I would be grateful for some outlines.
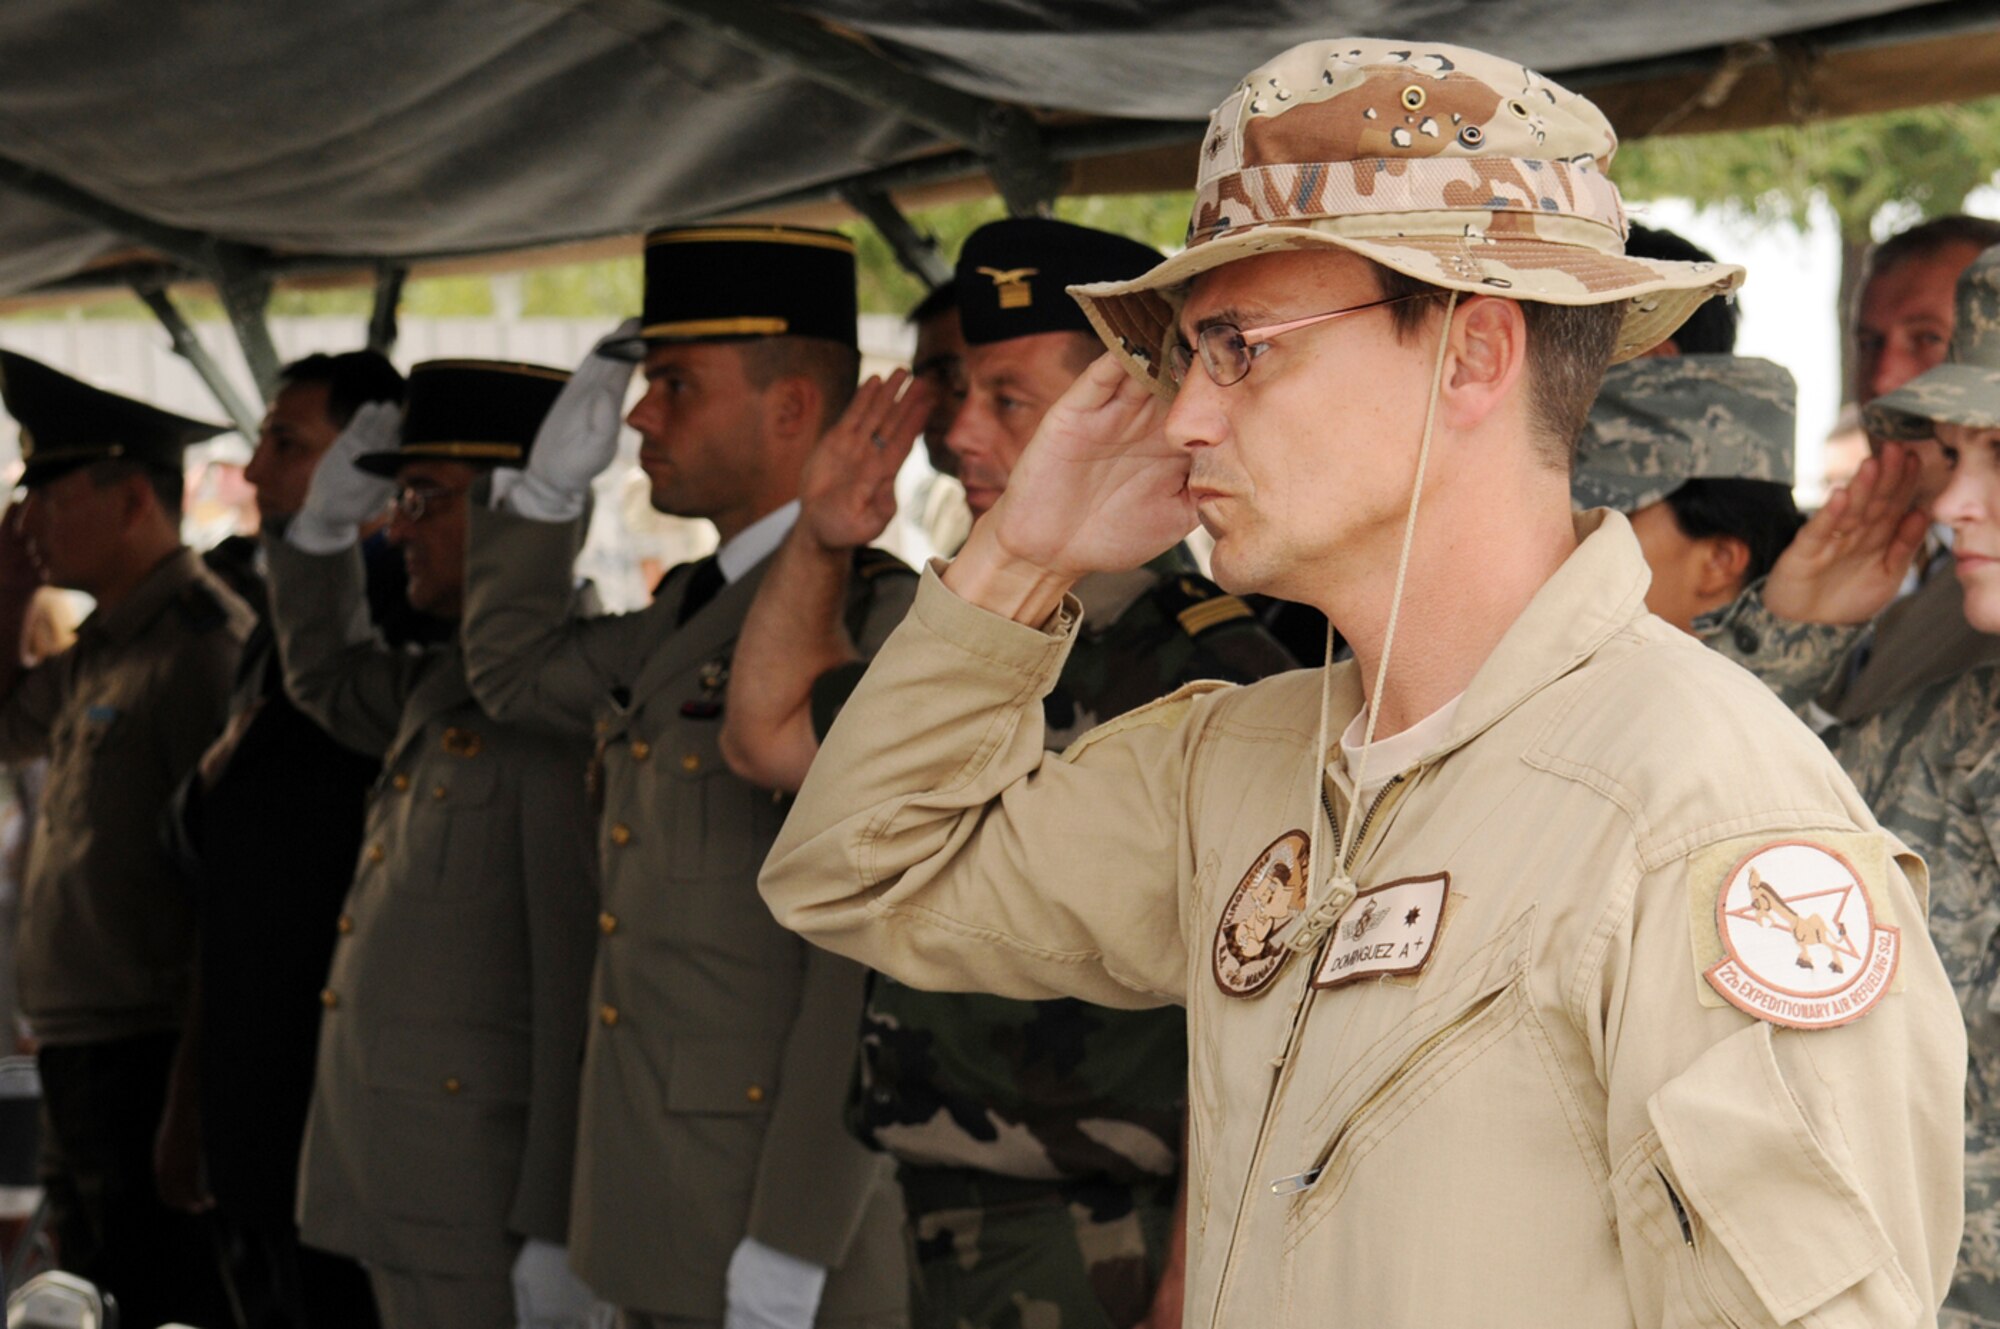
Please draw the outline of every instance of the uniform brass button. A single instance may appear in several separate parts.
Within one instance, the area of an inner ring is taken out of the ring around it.
[[[628,825],[621,823],[614,823],[609,832],[609,837],[614,844],[620,846],[628,845],[632,838],[632,832]]]
[[[753,1104],[763,1102],[767,1093],[761,1085],[752,1084],[746,1088],[746,1100]]]
[[[635,740],[630,746],[630,755],[634,761],[641,762],[648,760],[652,751],[649,743],[643,740]]]
[[[691,773],[700,770],[701,762],[699,756],[694,753],[689,753],[683,756],[681,763],[684,770]]]
[[[380,864],[386,859],[386,851],[380,843],[371,844],[367,852],[367,861],[372,864]]]
[[[600,1007],[599,1018],[601,1023],[607,1027],[615,1026],[619,1019],[619,1011],[614,1007],[607,1004]]]
[[[350,915],[342,913],[337,920],[337,932],[342,935],[351,934],[355,925]]]
[[[444,800],[447,794],[447,786],[441,783],[434,786],[431,792],[432,799],[438,801]]]
[[[619,921],[616,916],[608,912],[602,912],[598,921],[601,932],[606,935],[610,935],[616,932],[619,926]]]
[[[398,791],[407,791],[411,786],[411,780],[408,774],[403,772],[398,772],[392,779],[392,787]]]
[[[443,1082],[443,1090],[448,1094],[458,1094],[462,1087],[460,1080],[455,1077],[447,1077]]]
[[[323,1007],[330,1010],[336,1008],[339,1003],[339,997],[336,991],[329,987],[322,990],[320,997]]]

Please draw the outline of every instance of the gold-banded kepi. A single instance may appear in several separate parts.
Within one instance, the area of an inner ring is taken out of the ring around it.
[[[525,363],[479,360],[436,360],[417,364],[410,373],[399,447],[394,450],[362,454],[354,465],[375,474],[393,477],[402,466],[417,460],[449,460],[484,466],[523,466],[541,421],[569,377],[568,371]]]
[[[810,337],[858,347],[854,242],[837,232],[776,225],[742,224],[674,227],[655,230],[646,237],[644,302],[638,337],[609,349],[636,356],[648,346],[666,343],[742,340],[778,336]]]

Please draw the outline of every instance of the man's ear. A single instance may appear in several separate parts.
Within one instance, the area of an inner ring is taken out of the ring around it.
[[[824,402],[820,387],[812,378],[802,375],[791,375],[777,378],[764,393],[765,423],[774,438],[816,440],[821,431],[820,425]]]
[[[1739,537],[1727,535],[1713,535],[1702,538],[1703,555],[1695,584],[1696,594],[1704,598],[1721,597],[1725,603],[1741,592],[1750,561],[1751,555],[1748,543]]]
[[[1525,387],[1527,344],[1525,315],[1516,301],[1484,296],[1460,296],[1452,317],[1439,400],[1440,417],[1457,430],[1468,430],[1481,424]]]

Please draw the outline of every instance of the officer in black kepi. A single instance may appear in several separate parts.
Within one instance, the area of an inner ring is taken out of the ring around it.
[[[97,602],[72,648],[29,670],[13,651],[0,652],[0,761],[49,757],[47,790],[24,872],[18,951],[20,1002],[35,1035],[46,1110],[42,1170],[63,1265],[115,1294],[130,1324],[221,1323],[227,1314],[212,1246],[193,1218],[161,1200],[198,1208],[198,1118],[175,1099],[172,1068],[189,1006],[195,946],[195,910],[159,833],[171,795],[221,726],[238,654],[252,624],[252,613],[181,543],[182,451],[226,427],[192,420],[101,390],[18,354],[0,352],[0,397],[20,425],[27,495],[9,514],[0,537],[0,635],[15,641],[35,589],[43,582],[85,592]]]

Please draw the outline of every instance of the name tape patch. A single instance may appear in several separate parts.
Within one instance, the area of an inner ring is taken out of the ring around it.
[[[1413,976],[1423,971],[1432,956],[1449,891],[1450,875],[1442,872],[1431,876],[1403,879],[1359,892],[1343,913],[1322,956],[1312,986],[1324,990],[1366,978]]]

